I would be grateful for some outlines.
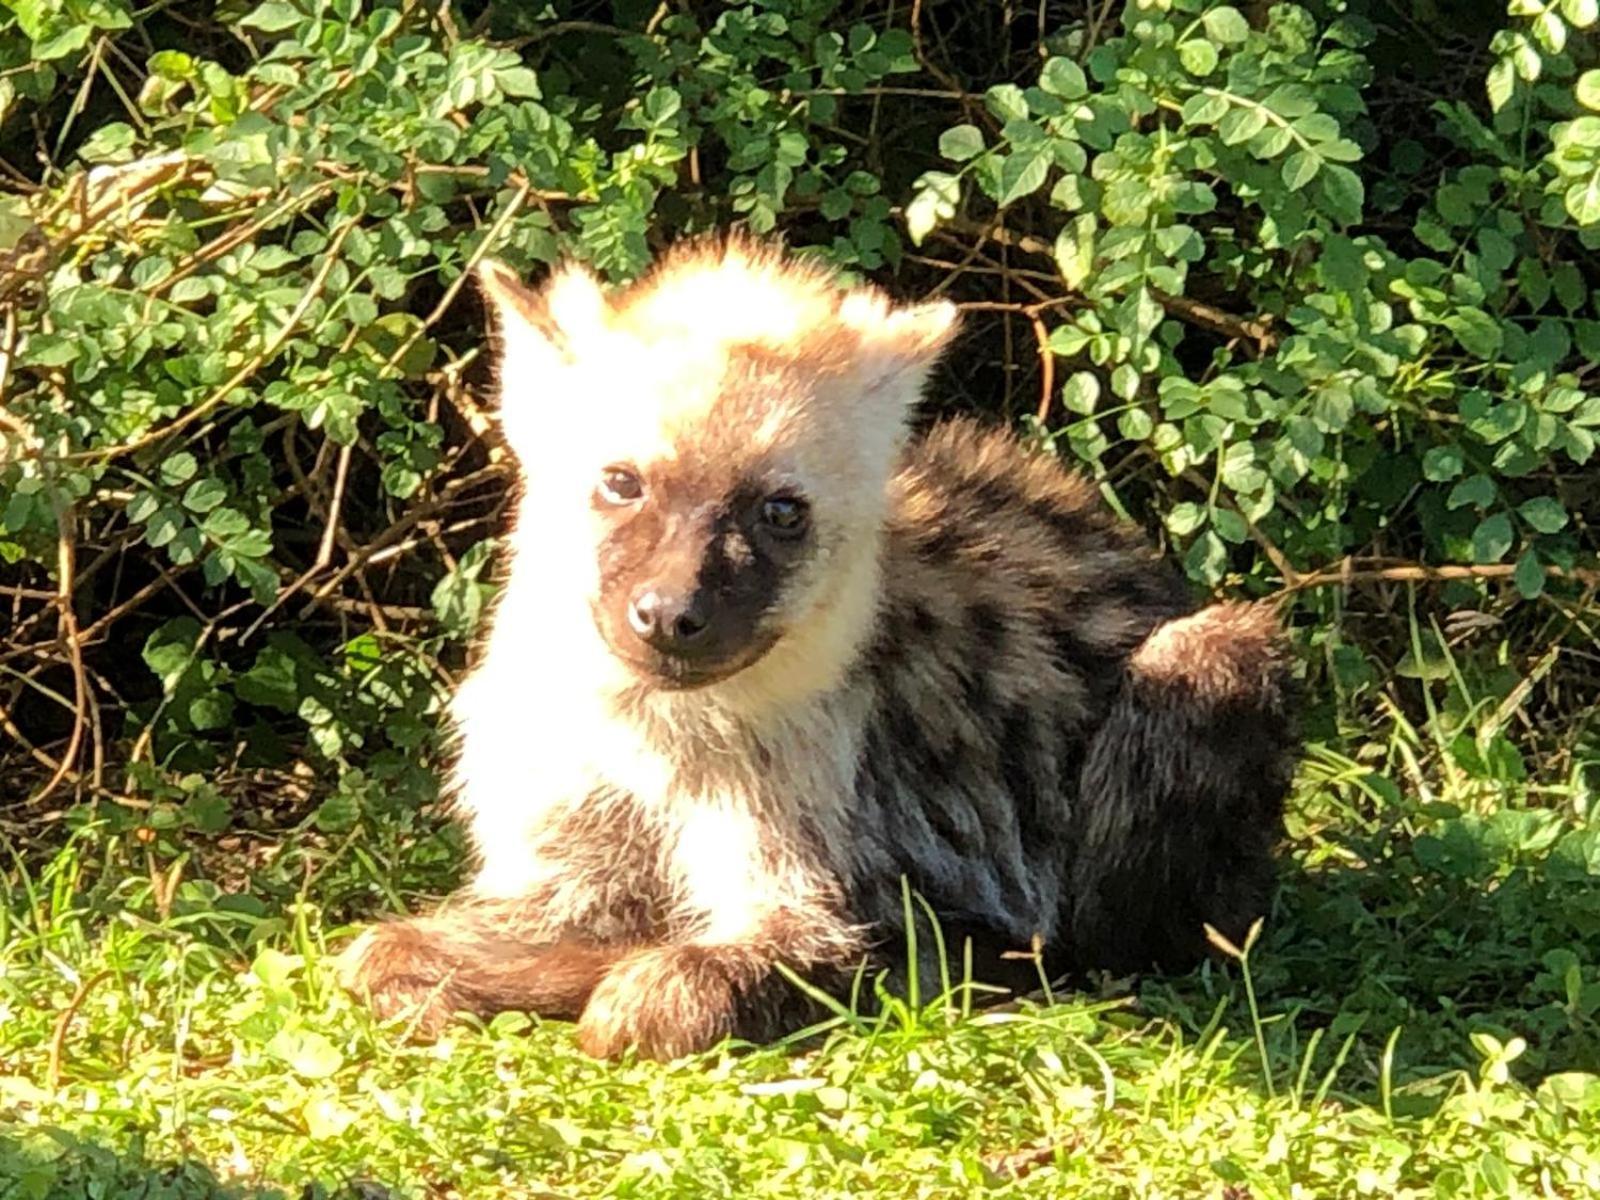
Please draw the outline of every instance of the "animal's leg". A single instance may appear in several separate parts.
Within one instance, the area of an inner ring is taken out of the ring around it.
[[[386,922],[368,929],[342,953],[339,965],[345,986],[367,1000],[380,1017],[406,1016],[424,1036],[435,1036],[455,1013],[464,1011],[483,1017],[506,1010],[523,1010],[556,1017],[577,1017],[605,972],[629,953],[633,946],[568,939],[541,943],[530,921],[528,902],[470,898],[448,904],[432,915]]]
[[[815,1023],[826,1015],[826,1009],[777,969],[781,962],[814,987],[833,995],[845,995],[862,959],[859,943],[841,928],[810,929],[794,938],[764,936],[745,942],[668,944],[641,949],[612,969],[594,991],[579,1021],[579,1042],[587,1052],[600,1057],[614,1057],[632,1046],[644,1057],[667,1060],[710,1048],[727,1036],[763,1042]]]

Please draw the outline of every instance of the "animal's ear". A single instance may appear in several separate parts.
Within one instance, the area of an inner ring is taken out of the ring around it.
[[[497,259],[484,259],[476,266],[476,279],[486,301],[504,326],[513,322],[542,326],[546,320],[544,305],[536,292],[524,285],[512,268]]]
[[[562,268],[538,291],[524,284],[513,269],[498,260],[486,259],[478,265],[476,275],[486,300],[495,313],[507,356],[539,351],[553,363],[571,359],[577,346],[605,324],[608,305],[602,286],[594,276],[581,266],[571,265]]]
[[[895,306],[879,291],[864,288],[850,292],[840,304],[839,320],[856,333],[866,387],[872,392],[893,385],[904,394],[905,403],[915,403],[920,396],[921,386],[934,362],[953,338],[959,326],[959,312],[954,304],[942,300],[907,306]]]
[[[528,288],[511,268],[495,260],[485,260],[477,267],[477,281],[493,314],[498,338],[497,358],[498,418],[506,443],[525,468],[539,459],[551,442],[552,420],[559,416],[545,400],[569,391],[563,375],[585,352],[585,344],[603,329],[609,311],[607,297],[595,277],[579,266],[565,266],[540,288]]]

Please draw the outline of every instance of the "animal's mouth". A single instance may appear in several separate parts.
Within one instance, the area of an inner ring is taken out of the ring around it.
[[[629,635],[615,636],[600,612],[596,611],[596,624],[613,657],[645,686],[658,691],[690,691],[705,688],[725,681],[749,669],[765,657],[782,636],[781,630],[763,630],[733,646],[719,647],[716,653],[701,651],[692,656],[652,649]]]
[[[727,680],[749,669],[766,656],[779,638],[777,632],[759,637],[736,653],[710,661],[701,659],[691,660],[682,657],[659,653],[618,655],[631,671],[652,687],[665,691],[689,691],[701,689]]]

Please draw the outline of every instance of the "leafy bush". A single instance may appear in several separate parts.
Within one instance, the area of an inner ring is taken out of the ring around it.
[[[946,367],[936,401],[1020,419],[1099,478],[1110,498],[1160,528],[1200,585],[1305,598],[1343,684],[1374,680],[1360,644],[1422,676],[1437,670],[1438,634],[1357,634],[1343,616],[1344,584],[1443,579],[1538,653],[1548,641],[1547,610],[1513,603],[1553,590],[1568,633],[1594,629],[1566,597],[1596,582],[1600,324],[1600,90],[1593,0],[1521,0],[1452,41],[1421,0],[1397,33],[1393,5],[1133,0],[1124,5],[1044,5],[1040,23],[976,1],[905,5],[794,0],[722,5],[451,5],[309,0],[136,7],[126,0],[27,0],[0,17],[0,164],[14,188],[0,204],[4,374],[0,433],[0,542],[13,627],[0,658],[0,698],[17,751],[4,776],[22,791],[130,797],[141,828],[223,828],[249,780],[344,780],[313,818],[330,832],[427,799],[438,706],[486,596],[507,460],[484,409],[479,316],[465,282],[470,263],[490,252],[530,271],[572,252],[618,281],[639,272],[668,238],[741,220],[908,292],[940,288],[968,304],[970,339]],[[1406,81],[1419,29],[1442,60],[1427,101]]]

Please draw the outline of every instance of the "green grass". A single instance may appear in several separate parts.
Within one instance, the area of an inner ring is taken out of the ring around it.
[[[723,1050],[680,1064],[598,1064],[577,1052],[569,1025],[511,1015],[419,1047],[355,1009],[336,989],[328,960],[349,915],[448,886],[448,833],[369,823],[331,841],[307,823],[273,843],[144,840],[102,818],[57,834],[55,850],[17,850],[7,881],[0,977],[0,1196],[914,1197],[983,1195],[1117,1197],[1588,1196],[1600,1193],[1600,831],[1592,793],[1594,763],[1568,754],[1564,771],[1526,779],[1517,752],[1478,705],[1454,719],[1451,737],[1424,737],[1396,715],[1386,738],[1346,755],[1314,748],[1293,803],[1292,840],[1281,899],[1246,961],[1227,960],[1180,979],[1103,982],[1101,990],[962,1017],[961,997],[842,1026],[806,1046]]]

